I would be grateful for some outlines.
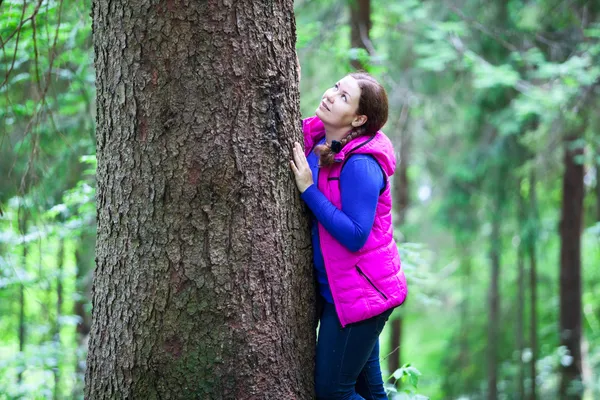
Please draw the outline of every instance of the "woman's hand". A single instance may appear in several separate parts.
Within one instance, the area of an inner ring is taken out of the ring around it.
[[[291,168],[294,174],[296,183],[299,190],[302,193],[309,187],[314,183],[312,173],[303,150],[299,143],[295,142],[293,149],[293,160],[290,161]]]

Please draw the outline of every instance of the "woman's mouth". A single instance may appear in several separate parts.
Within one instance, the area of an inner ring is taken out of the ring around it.
[[[329,107],[323,102],[321,102],[320,107],[321,108],[327,111],[330,111]]]

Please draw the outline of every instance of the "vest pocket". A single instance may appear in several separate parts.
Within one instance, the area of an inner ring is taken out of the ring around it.
[[[358,265],[355,266],[355,267],[358,273],[367,281],[370,286],[380,294],[383,299],[387,301],[388,299],[386,295],[374,285],[374,284],[366,274],[362,271]]]

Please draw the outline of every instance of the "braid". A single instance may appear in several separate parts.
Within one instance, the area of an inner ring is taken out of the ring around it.
[[[319,166],[326,166],[334,164],[335,153],[331,149],[330,145],[326,144],[316,146],[315,152],[319,157]],[[348,143],[357,138],[366,134],[366,128],[362,127],[355,128],[340,141],[342,148]]]

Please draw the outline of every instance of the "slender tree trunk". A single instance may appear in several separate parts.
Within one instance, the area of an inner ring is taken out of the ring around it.
[[[530,204],[530,219],[531,217],[530,228],[527,237],[527,249],[530,266],[529,274],[530,296],[530,338],[531,358],[530,365],[531,387],[529,398],[531,400],[537,400],[536,389],[536,381],[537,375],[536,364],[538,356],[537,345],[537,274],[536,241],[536,236],[538,229],[536,185],[536,179],[535,172],[530,172],[530,192],[529,196]]]
[[[491,271],[489,295],[488,301],[489,307],[488,345],[488,400],[497,400],[497,351],[499,331],[500,296],[499,291],[501,244],[501,236],[500,232],[505,194],[504,183],[506,176],[504,172],[504,167],[499,167],[498,174],[497,189],[497,193],[494,200],[494,213],[492,217],[492,226],[490,252]]]
[[[406,220],[406,215],[409,205],[409,189],[408,170],[411,147],[411,133],[407,123],[409,110],[407,105],[403,105],[401,116],[405,117],[399,119],[403,122],[399,128],[400,132],[400,145],[399,164],[398,169],[394,176],[394,206],[396,214],[395,219],[396,228],[403,226]],[[390,373],[392,373],[402,366],[402,353],[401,349],[402,337],[402,329],[403,323],[401,314],[391,320],[390,338],[391,348],[395,353],[391,354],[388,359],[388,365]],[[405,233],[400,241],[406,241]]]
[[[461,334],[460,339],[460,354],[459,356],[461,368],[466,369],[470,364],[469,337],[470,324],[469,313],[469,305],[471,281],[471,256],[469,247],[467,245],[463,245],[461,252],[463,274],[462,279],[462,291],[463,297],[460,309],[460,330]]]
[[[402,318],[399,316],[391,321],[390,338],[392,353],[388,358],[388,366],[390,374],[393,373],[401,367],[401,358],[402,350],[401,346],[402,332]]]
[[[82,384],[85,374],[85,359],[83,356],[87,347],[87,340],[91,327],[91,316],[88,307],[90,303],[91,287],[94,259],[95,235],[85,232],[80,235],[75,251],[76,273],[75,288],[76,294],[73,313],[78,316],[78,322],[76,326],[77,346],[75,361],[75,371],[77,378],[77,384],[73,388],[73,398],[82,398],[84,393]]]
[[[57,280],[56,293],[57,297],[56,310],[56,317],[54,333],[54,337],[56,357],[56,366],[53,370],[54,376],[54,387],[53,398],[56,400],[60,398],[60,374],[61,356],[62,352],[61,349],[60,324],[61,324],[60,320],[62,315],[63,295],[63,286],[62,282],[63,274],[64,250],[65,243],[64,242],[64,238],[60,238],[59,249],[57,257]]]
[[[562,198],[562,212],[560,226],[561,245],[560,260],[560,342],[569,350],[572,360],[566,365],[561,366],[562,375],[559,398],[564,399],[581,399],[581,391],[571,386],[581,380],[581,328],[582,310],[581,287],[581,235],[583,219],[584,175],[584,170],[582,161],[583,147],[575,144],[582,135],[576,134],[567,138],[565,144],[564,169]]]
[[[93,315],[86,375],[86,399],[312,399],[315,342],[313,277],[308,223],[289,166],[292,142],[301,140],[293,0],[279,0],[270,2],[214,0],[198,2],[96,1],[92,7],[97,78],[98,229],[93,294]]]
[[[25,291],[25,286],[23,281],[26,277],[28,249],[28,242],[23,242],[22,269],[23,273],[20,278],[21,283],[19,285],[19,327],[18,331],[19,339],[19,352],[23,354],[25,347],[26,333],[25,306],[26,308]],[[27,234],[28,224],[28,218],[27,211],[21,211],[24,213],[20,220],[20,229],[21,235],[25,236]],[[22,372],[19,372],[17,378],[18,383],[22,383]]]
[[[489,312],[488,341],[488,400],[497,400],[497,345],[498,331],[499,309],[499,285],[500,263],[500,248],[499,244],[500,238],[500,219],[495,216],[492,224],[491,247],[490,253],[491,269],[490,286],[488,298]]]
[[[518,356],[517,362],[518,368],[517,387],[518,399],[525,399],[525,388],[524,384],[525,376],[525,366],[522,358],[525,345],[524,342],[524,320],[525,298],[525,263],[526,235],[523,223],[526,219],[525,206],[525,202],[521,192],[521,180],[519,180],[517,188],[518,198],[518,225],[520,228],[520,232],[519,236],[520,240],[517,252],[517,263],[518,271],[517,286],[518,290],[517,299],[516,343]]]
[[[599,160],[596,164],[596,184],[595,188],[596,200],[596,221],[600,222],[600,162]],[[600,159],[600,147],[599,145],[596,151],[596,155],[597,159]]]
[[[351,48],[364,49],[370,54],[370,37],[369,37],[371,26],[372,28],[370,9],[370,0],[348,0],[350,8]],[[358,59],[351,59],[351,65],[358,70],[366,69],[366,66]]]

